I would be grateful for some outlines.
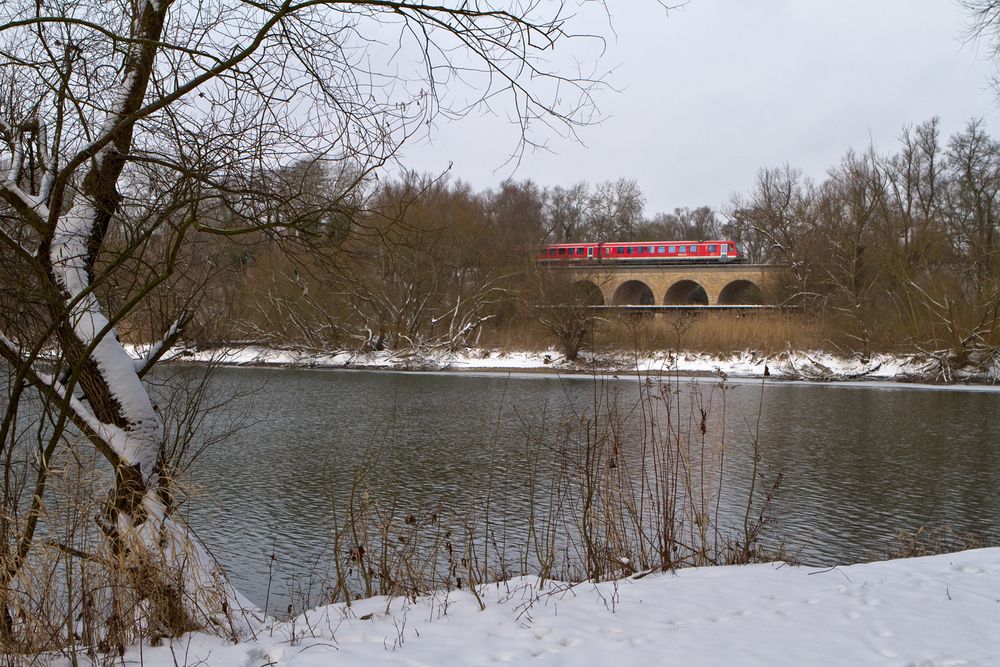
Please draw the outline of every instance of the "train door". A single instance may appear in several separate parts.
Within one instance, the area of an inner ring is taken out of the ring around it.
[[[594,255],[594,246],[588,246],[587,249],[587,257],[588,259],[592,259]]]
[[[726,262],[728,259],[728,243],[721,243],[721,261]]]

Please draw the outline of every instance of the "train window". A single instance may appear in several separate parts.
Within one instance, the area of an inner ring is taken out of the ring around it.
[[[717,251],[717,245],[711,243],[708,247],[709,252],[712,253],[716,253]]]
[[[646,248],[645,246],[641,246],[637,248],[637,252],[640,253],[644,253],[646,252]]]
[[[668,251],[668,252],[672,254],[676,252],[676,246],[669,246]]]
[[[627,247],[627,254],[632,254],[634,249],[633,247]]]
[[[697,253],[697,246],[695,245],[690,245],[689,248],[689,253]]]
[[[655,253],[655,246],[649,246],[648,248],[648,252],[651,253]]]
[[[657,251],[660,254],[662,254],[666,252],[666,246],[658,246]]]
[[[549,250],[549,254],[552,255],[556,255],[557,251],[557,249],[555,248],[550,248]]]
[[[687,247],[682,245],[683,246],[678,246],[678,252],[682,253],[686,253],[686,251]]]
[[[558,254],[561,255],[567,254],[566,253],[566,249],[564,248],[559,248],[558,250]]]
[[[582,255],[585,253],[585,249],[581,247],[576,249],[576,254],[581,255]]]

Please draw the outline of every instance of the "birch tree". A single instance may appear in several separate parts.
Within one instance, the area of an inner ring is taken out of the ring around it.
[[[114,475],[97,521],[107,551],[129,575],[147,636],[174,635],[197,627],[241,637],[262,620],[262,614],[228,583],[223,572],[173,510],[164,454],[164,418],[155,407],[143,377],[182,334],[192,311],[177,311],[138,360],[129,354],[118,333],[149,295],[177,272],[184,249],[202,236],[278,235],[304,242],[319,235],[316,224],[348,216],[351,190],[394,159],[401,144],[442,118],[501,109],[513,120],[518,139],[513,159],[537,142],[536,130],[567,132],[588,121],[595,78],[587,73],[561,76],[552,48],[570,37],[570,11],[560,2],[446,2],[295,0],[52,0],[7,0],[0,5],[0,245],[5,280],[0,319],[0,354],[9,366],[7,405],[0,427],[0,454],[11,453],[31,402],[44,401],[48,416],[36,433],[29,491],[14,498],[16,520],[3,519],[0,632],[4,641],[16,640],[18,582],[44,518],[44,484],[69,439],[85,438]],[[325,215],[279,206],[286,188],[266,176],[309,155],[351,176],[324,201]]]

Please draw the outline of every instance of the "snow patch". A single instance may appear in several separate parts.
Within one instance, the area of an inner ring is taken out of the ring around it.
[[[325,352],[246,345],[205,349],[179,348],[172,350],[164,359],[239,365],[438,371],[530,371],[543,370],[561,373],[616,373],[621,375],[671,373],[760,379],[819,381],[876,381],[939,382],[942,378],[929,358],[910,355],[877,354],[847,357],[820,351],[786,351],[771,356],[750,350],[721,355],[665,351],[639,356],[623,353],[582,353],[576,362],[568,362],[557,350],[529,351],[509,351],[470,348],[458,351],[387,351],[364,353],[345,351]],[[1000,383],[1000,353],[987,360],[982,359],[951,370],[951,380],[957,382]],[[133,357],[144,358],[144,346],[131,347]]]
[[[259,633],[256,640],[235,644],[204,634],[188,635],[162,647],[132,647],[122,659],[127,664],[167,667],[183,656],[184,664],[227,665],[279,664],[285,667],[367,664],[418,666],[511,664],[644,666],[651,664],[689,664],[788,665],[985,664],[1000,656],[1000,633],[995,632],[1000,606],[1000,549],[983,549],[929,557],[826,568],[798,567],[781,563],[683,569],[674,574],[654,574],[611,582],[570,584],[525,577],[478,587],[478,598],[463,590],[415,599],[381,597],[314,609]]]

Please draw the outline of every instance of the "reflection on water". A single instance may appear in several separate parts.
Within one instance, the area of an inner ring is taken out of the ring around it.
[[[236,390],[241,394],[227,409],[237,412],[250,409],[255,417],[239,433],[204,452],[191,470],[193,497],[184,507],[189,521],[233,575],[236,585],[260,603],[268,594],[272,608],[281,608],[298,586],[306,586],[310,572],[322,571],[331,536],[334,504],[342,504],[357,468],[372,451],[380,450],[378,482],[414,508],[472,505],[488,487],[501,489],[506,517],[515,529],[528,505],[528,432],[555,435],[569,416],[590,414],[613,395],[623,410],[635,406],[640,384],[629,380],[519,376],[256,369],[222,369],[213,381],[220,393]],[[794,384],[733,384],[724,393],[703,382],[699,393],[712,419],[724,419],[730,487],[739,490],[750,483],[749,448],[757,431],[764,473],[784,472],[784,482],[773,509],[776,533],[804,562],[824,564],[875,557],[898,532],[940,522],[960,531],[1000,532],[1000,393],[920,390],[904,387],[853,387]],[[644,413],[639,408],[628,415],[627,441],[643,428]],[[698,408],[681,399],[680,419],[698,419]],[[739,505],[722,509],[738,523]],[[689,394],[691,385],[681,380],[681,393]]]

